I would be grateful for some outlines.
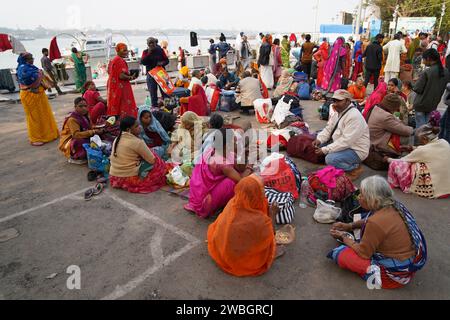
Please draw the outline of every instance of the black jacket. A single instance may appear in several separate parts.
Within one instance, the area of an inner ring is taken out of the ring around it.
[[[269,64],[270,60],[270,56],[272,48],[268,43],[263,43],[260,48],[258,64],[264,66],[270,65]]]
[[[383,56],[383,49],[381,45],[376,41],[375,41],[367,47],[365,52],[363,53],[363,57],[366,58],[366,63],[365,61],[366,69],[371,70],[381,70],[382,66]]]
[[[161,66],[164,67],[168,65],[169,64],[169,60],[165,53],[164,52],[161,47],[157,46],[151,54],[148,54],[148,49],[144,50],[141,62],[141,64],[146,66],[147,72],[151,71],[151,70],[157,66]]]
[[[442,77],[439,76],[439,66],[436,64],[425,70],[419,79],[414,86],[413,90],[417,95],[414,101],[414,108],[416,112],[421,112],[428,113],[436,110],[441,100],[447,85],[450,80],[449,73],[447,69],[443,68],[444,76]]]

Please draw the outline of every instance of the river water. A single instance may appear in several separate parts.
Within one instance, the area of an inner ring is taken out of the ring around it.
[[[172,36],[158,36],[159,42],[166,40],[169,42],[169,48],[170,52],[176,51],[178,54],[178,48],[181,47],[194,54],[200,49],[204,53],[206,53],[209,46],[209,40],[205,39],[205,40],[199,38],[199,46],[194,48],[190,46],[190,38],[187,36]],[[48,48],[50,44],[51,38],[46,39],[38,39],[31,41],[24,41],[22,42],[28,52],[32,53],[35,58],[35,66],[41,67],[40,61],[42,48]],[[11,68],[17,68],[17,56],[10,51],[0,53],[0,69]],[[131,46],[138,49],[138,56],[140,56],[147,47],[146,42],[147,36],[130,36],[128,38]],[[69,37],[62,37],[58,37],[58,45],[61,52],[65,49],[70,48],[74,39]],[[121,38],[116,35],[112,40],[116,43],[121,42],[126,42],[125,38]],[[97,65],[101,61],[97,59],[90,62],[91,66],[95,69]],[[230,44],[235,44],[235,38],[233,39],[227,39]],[[250,40],[250,43],[254,48],[255,42]],[[202,36],[201,38],[207,38]]]

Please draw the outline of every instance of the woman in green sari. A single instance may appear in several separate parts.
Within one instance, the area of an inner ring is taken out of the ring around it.
[[[283,35],[283,39],[281,42],[281,55],[283,66],[286,68],[290,68],[290,45],[287,34],[284,37]]]
[[[71,59],[74,64],[75,72],[75,83],[77,91],[84,93],[84,84],[86,83],[87,79],[85,63],[84,62],[83,57],[86,56],[84,53],[80,52],[75,48],[72,48],[72,50]]]

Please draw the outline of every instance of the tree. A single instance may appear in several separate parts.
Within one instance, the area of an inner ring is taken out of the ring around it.
[[[399,4],[399,17],[436,17],[437,21],[436,32],[439,24],[442,11],[442,4],[445,2],[448,8],[450,5],[450,0],[423,0],[419,1],[413,0],[370,0],[370,3],[379,7],[381,11],[381,18],[384,22],[383,26],[383,30],[387,30],[389,26],[389,21],[392,21],[396,5]],[[441,34],[447,34],[450,30],[450,10],[447,8],[442,21]]]

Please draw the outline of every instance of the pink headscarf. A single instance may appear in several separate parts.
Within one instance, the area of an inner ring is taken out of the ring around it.
[[[341,87],[341,83],[342,69],[340,72],[336,72],[336,70],[340,70],[337,67],[341,57],[345,57],[347,54],[347,50],[344,45],[345,41],[344,37],[340,37],[334,42],[331,54],[330,54],[329,58],[326,62],[324,69],[324,78],[322,84],[322,88],[323,88],[330,92],[334,92]]]

